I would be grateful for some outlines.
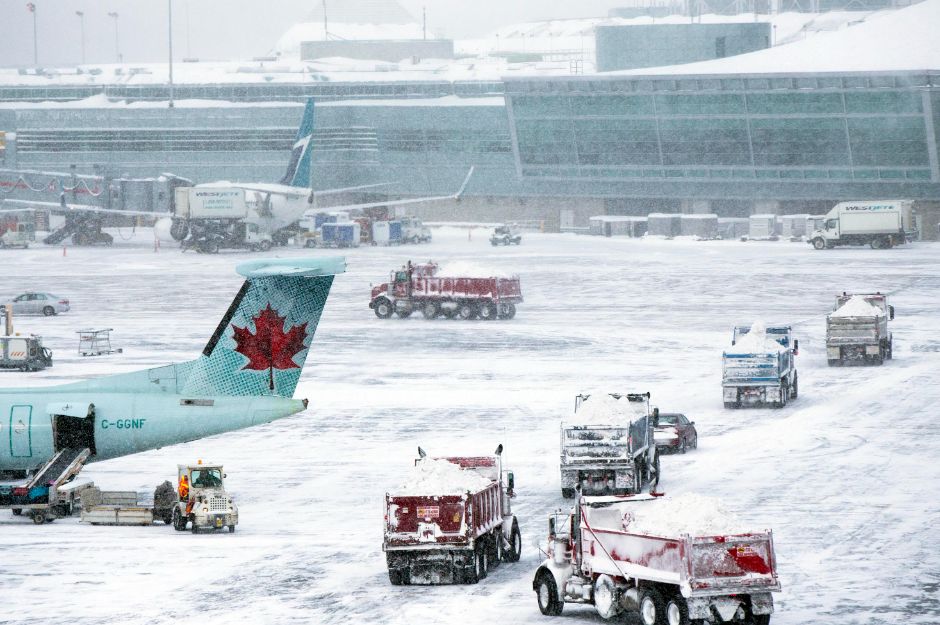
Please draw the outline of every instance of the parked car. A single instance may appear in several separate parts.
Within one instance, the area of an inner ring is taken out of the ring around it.
[[[8,305],[12,305],[14,315],[40,315],[50,316],[70,311],[69,300],[50,293],[38,292],[26,292],[12,299]]]
[[[697,431],[693,422],[688,419],[684,414],[674,413],[660,413],[653,433],[658,452],[675,452],[684,453],[689,448],[693,449],[697,448]]]

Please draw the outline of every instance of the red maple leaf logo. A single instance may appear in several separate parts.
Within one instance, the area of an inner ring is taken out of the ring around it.
[[[269,370],[270,389],[274,390],[273,370],[300,368],[292,359],[304,348],[307,323],[291,327],[286,333],[283,328],[286,318],[281,316],[268,304],[253,320],[255,324],[254,334],[248,327],[240,328],[233,325],[235,345],[235,351],[249,358],[242,370]]]

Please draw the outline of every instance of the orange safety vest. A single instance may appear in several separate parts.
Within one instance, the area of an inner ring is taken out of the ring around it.
[[[184,474],[180,479],[179,486],[179,495],[181,499],[186,499],[188,495],[189,490],[189,486],[188,479]]]

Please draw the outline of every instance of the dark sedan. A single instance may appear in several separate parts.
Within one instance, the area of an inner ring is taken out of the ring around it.
[[[688,449],[697,449],[697,431],[694,425],[685,415],[677,413],[660,413],[654,435],[657,451],[664,452],[668,451],[684,453]]]

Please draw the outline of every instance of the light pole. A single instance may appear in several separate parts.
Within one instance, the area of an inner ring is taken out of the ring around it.
[[[31,2],[27,3],[27,7],[33,18],[33,22],[34,66],[38,67],[38,50],[37,27],[37,12],[35,3]]]
[[[81,47],[81,63],[85,64],[86,60],[85,51],[85,42],[84,19],[84,11],[75,11],[76,16],[80,17],[80,25]]]
[[[118,26],[118,22],[119,14],[116,12],[109,12],[108,15],[109,17],[113,18],[114,22],[115,36],[115,43],[116,59],[119,64],[122,60],[119,47]]]
[[[169,60],[169,108],[173,108],[174,106],[173,64],[172,39],[172,0],[168,0],[168,38]]]

